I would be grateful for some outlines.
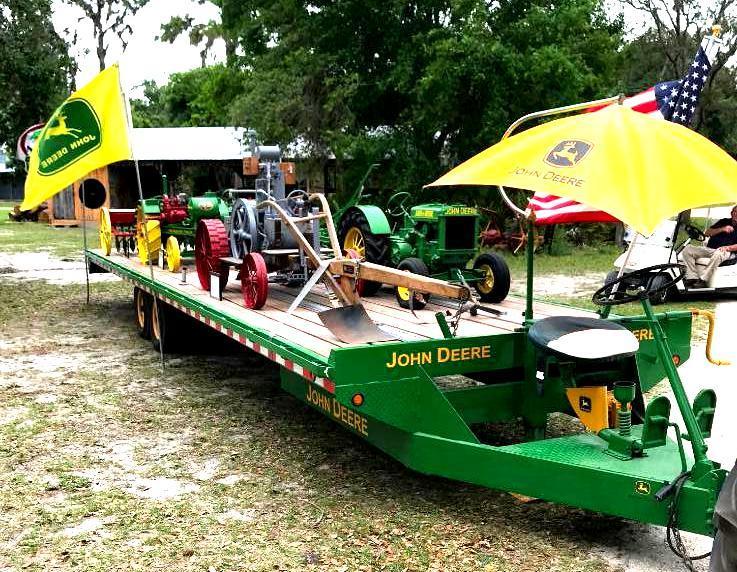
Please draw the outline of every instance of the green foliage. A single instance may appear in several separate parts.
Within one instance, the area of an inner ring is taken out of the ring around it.
[[[143,99],[136,99],[131,101],[134,124],[139,127],[187,126],[218,126],[230,123],[232,116],[230,109],[232,101],[237,97],[244,87],[244,73],[220,65],[216,65],[171,75],[169,84],[159,87],[153,82],[145,82]]]
[[[0,0],[0,110],[0,144],[4,142],[13,145],[24,129],[48,118],[56,107],[68,94],[73,62],[67,53],[67,45],[55,32],[51,23],[51,0]]]

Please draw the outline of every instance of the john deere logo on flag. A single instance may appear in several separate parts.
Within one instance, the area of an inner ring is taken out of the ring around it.
[[[52,175],[67,167],[101,146],[101,129],[99,120],[91,105],[85,99],[69,99],[54,114],[41,134],[37,143],[38,153],[38,172],[42,175]]]
[[[585,141],[575,140],[567,140],[559,143],[549,152],[544,161],[552,166],[561,167],[567,167],[574,166],[584,158],[593,146],[592,144]]]

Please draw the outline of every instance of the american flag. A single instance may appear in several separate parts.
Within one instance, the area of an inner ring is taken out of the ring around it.
[[[700,95],[711,70],[711,65],[707,50],[710,46],[709,39],[705,37],[687,73],[682,79],[658,83],[652,88],[625,99],[623,105],[636,111],[659,117],[683,125],[690,125],[697,106]],[[614,222],[618,220],[607,213],[592,208],[572,200],[542,193],[535,193],[529,201],[528,207],[536,213],[536,225],[546,225],[562,223],[601,222]],[[586,111],[597,111],[605,106],[599,106]]]

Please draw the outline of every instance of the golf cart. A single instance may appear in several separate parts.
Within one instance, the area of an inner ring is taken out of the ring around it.
[[[614,261],[614,268],[605,279],[605,285],[610,284],[619,277],[621,270],[624,277],[632,272],[650,266],[669,263],[679,263],[682,250],[693,241],[705,243],[708,239],[702,230],[690,222],[690,210],[681,213],[678,217],[666,220],[660,223],[651,236],[645,237],[629,229],[624,235],[629,247]],[[713,273],[706,288],[687,287],[684,280],[677,281],[670,289],[658,289],[658,295],[651,297],[652,304],[662,304],[675,295],[690,293],[737,293],[737,253],[733,253],[731,257],[720,265]],[[655,287],[671,278],[661,273],[651,276]],[[698,258],[697,265],[707,266],[710,258]],[[707,228],[715,221],[708,218]],[[674,271],[669,272],[674,277]]]

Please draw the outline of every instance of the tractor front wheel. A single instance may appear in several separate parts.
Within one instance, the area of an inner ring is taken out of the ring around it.
[[[483,278],[479,279],[474,285],[481,301],[488,303],[497,303],[503,301],[509,293],[511,281],[509,268],[504,258],[496,254],[490,253],[483,253],[478,256],[474,262],[474,269],[483,272]]]
[[[252,252],[245,255],[240,272],[241,278],[241,286],[245,307],[251,309],[258,309],[262,308],[266,301],[268,294],[268,275],[266,263],[262,255],[257,252]]]
[[[348,211],[340,221],[338,233],[339,239],[344,251],[355,251],[362,260],[386,266],[390,265],[390,241],[388,235],[379,235],[372,233],[369,223],[364,213],[357,209]],[[381,287],[381,283],[366,281],[363,285],[362,295],[369,296],[376,294]]]
[[[410,290],[409,288],[397,286],[395,289],[395,296],[398,303],[402,308],[413,309],[422,309],[427,305],[430,295],[425,293]],[[427,267],[423,261],[417,258],[406,258],[400,262],[397,268],[404,271],[424,276],[429,276],[429,272]]]

